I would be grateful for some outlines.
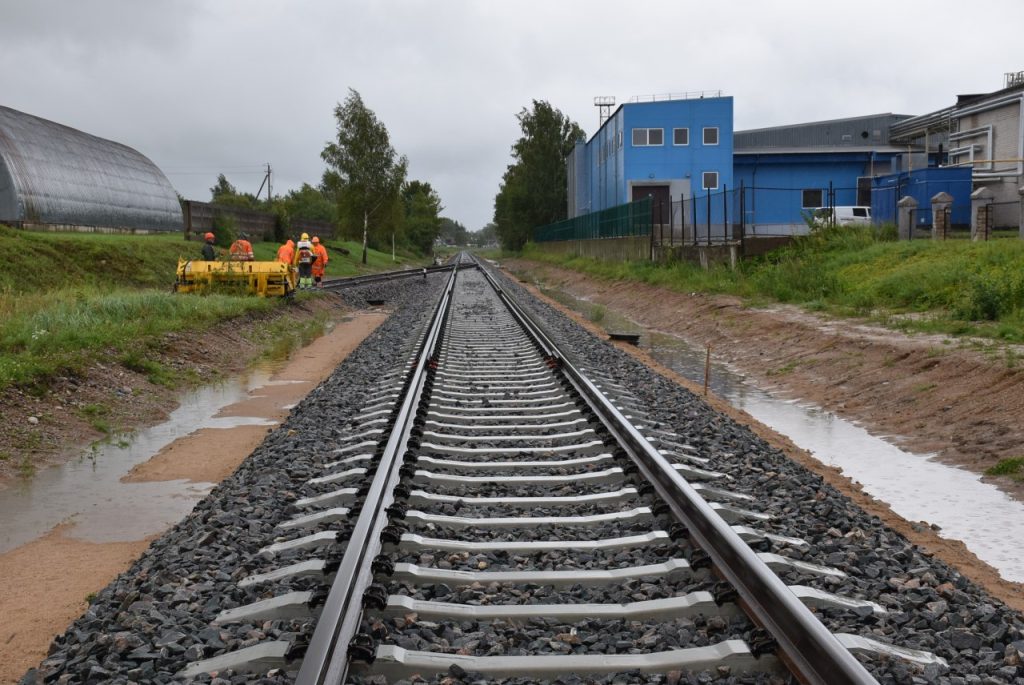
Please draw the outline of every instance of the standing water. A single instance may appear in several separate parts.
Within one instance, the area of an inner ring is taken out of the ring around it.
[[[135,465],[144,462],[179,437],[201,428],[226,428],[245,425],[277,425],[274,421],[253,417],[214,417],[220,409],[248,397],[250,390],[281,382],[268,381],[274,369],[267,367],[259,368],[249,375],[188,392],[166,422],[137,432],[128,442],[99,443],[80,458],[59,466],[42,470],[34,478],[16,483],[0,492],[0,554],[40,537],[60,523],[69,521],[75,524],[68,536],[94,542],[106,542],[139,540],[162,531],[185,516],[214,485],[180,480],[153,482],[125,483],[120,480]]]
[[[908,521],[924,521],[939,526],[943,537],[962,541],[975,555],[998,570],[1004,579],[1024,583],[1024,559],[1009,541],[1024,539],[1024,503],[1018,502],[971,472],[934,461],[931,455],[906,452],[854,423],[808,403],[778,397],[727,365],[712,362],[710,388],[717,395],[810,452],[823,463],[840,468],[846,476],[860,483],[868,494],[890,505],[893,511]],[[591,318],[609,331],[641,333],[639,346],[658,362],[697,383],[704,384],[705,351],[693,348],[680,337],[646,329],[631,320],[560,291],[544,291],[547,295]]]

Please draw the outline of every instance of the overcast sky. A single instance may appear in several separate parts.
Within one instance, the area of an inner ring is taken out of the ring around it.
[[[151,158],[185,197],[204,200],[221,170],[240,190],[256,192],[265,162],[273,164],[275,194],[319,179],[324,167],[318,155],[335,130],[332,109],[354,87],[389,129],[394,147],[410,159],[410,177],[429,181],[441,195],[446,214],[476,231],[492,218],[494,197],[518,132],[515,114],[534,99],[549,101],[593,133],[598,120],[592,97],[612,94],[620,103],[635,95],[718,89],[734,98],[735,127],[741,129],[884,112],[920,114],[952,104],[955,94],[988,92],[1002,87],[1003,72],[1024,70],[1024,3],[1020,0],[842,2],[602,2],[525,1],[286,1],[0,0],[0,103],[129,145]]]

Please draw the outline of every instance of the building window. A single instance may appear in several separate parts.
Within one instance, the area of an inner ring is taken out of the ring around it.
[[[806,189],[802,191],[802,208],[807,209],[823,207],[823,191],[820,189]]]
[[[650,146],[659,146],[663,145],[663,129],[659,128],[634,128],[632,131],[632,144],[635,147]]]
[[[687,146],[689,143],[689,128],[673,128],[673,145],[678,146]]]
[[[705,190],[717,190],[719,181],[718,172],[702,172],[702,188]]]
[[[872,177],[857,177],[857,205],[866,207],[871,205]]]
[[[703,145],[719,145],[719,131],[718,127],[705,127],[703,130]]]

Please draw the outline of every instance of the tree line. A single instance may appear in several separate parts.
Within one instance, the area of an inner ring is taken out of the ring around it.
[[[532,229],[567,218],[567,182],[566,157],[585,134],[581,127],[547,102],[534,100],[530,109],[524,108],[516,115],[522,134],[511,148],[512,160],[505,172],[494,202],[494,228],[503,248],[518,251],[532,236]]]
[[[431,252],[434,242],[442,233],[443,224],[441,199],[429,182],[407,179],[408,159],[393,148],[387,128],[367,106],[358,92],[350,88],[347,98],[335,106],[336,138],[326,144],[320,155],[327,166],[317,186],[306,183],[284,195],[265,200],[248,193],[240,193],[221,173],[211,191],[212,203],[269,212],[278,216],[278,225],[287,226],[292,217],[328,221],[337,226],[342,238],[362,241],[364,264],[368,247],[379,248],[390,247],[391,243],[425,254]]]

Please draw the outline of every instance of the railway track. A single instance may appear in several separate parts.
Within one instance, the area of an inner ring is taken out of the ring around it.
[[[330,290],[339,290],[374,283],[378,283],[401,279],[417,277],[425,278],[427,275],[446,272],[452,269],[454,264],[447,264],[410,269],[397,270],[351,277],[329,279],[323,282],[323,289]]]
[[[214,626],[261,626],[277,621],[316,623],[309,640],[269,639],[191,663],[179,675],[188,679],[221,672],[278,672],[305,683],[387,683],[478,674],[478,682],[645,682],[871,683],[895,661],[917,672],[942,673],[944,661],[926,651],[876,640],[869,627],[890,610],[871,600],[826,591],[846,573],[815,557],[813,544],[781,533],[761,502],[731,487],[732,479],[682,436],[650,418],[645,403],[605,374],[576,360],[482,269],[452,269],[431,317],[413,337],[403,366],[384,376],[349,423],[344,439],[291,497],[290,514],[275,526],[275,540],[258,550],[256,567],[237,584],[259,600],[222,610]],[[829,631],[814,612],[844,615],[845,632]]]

